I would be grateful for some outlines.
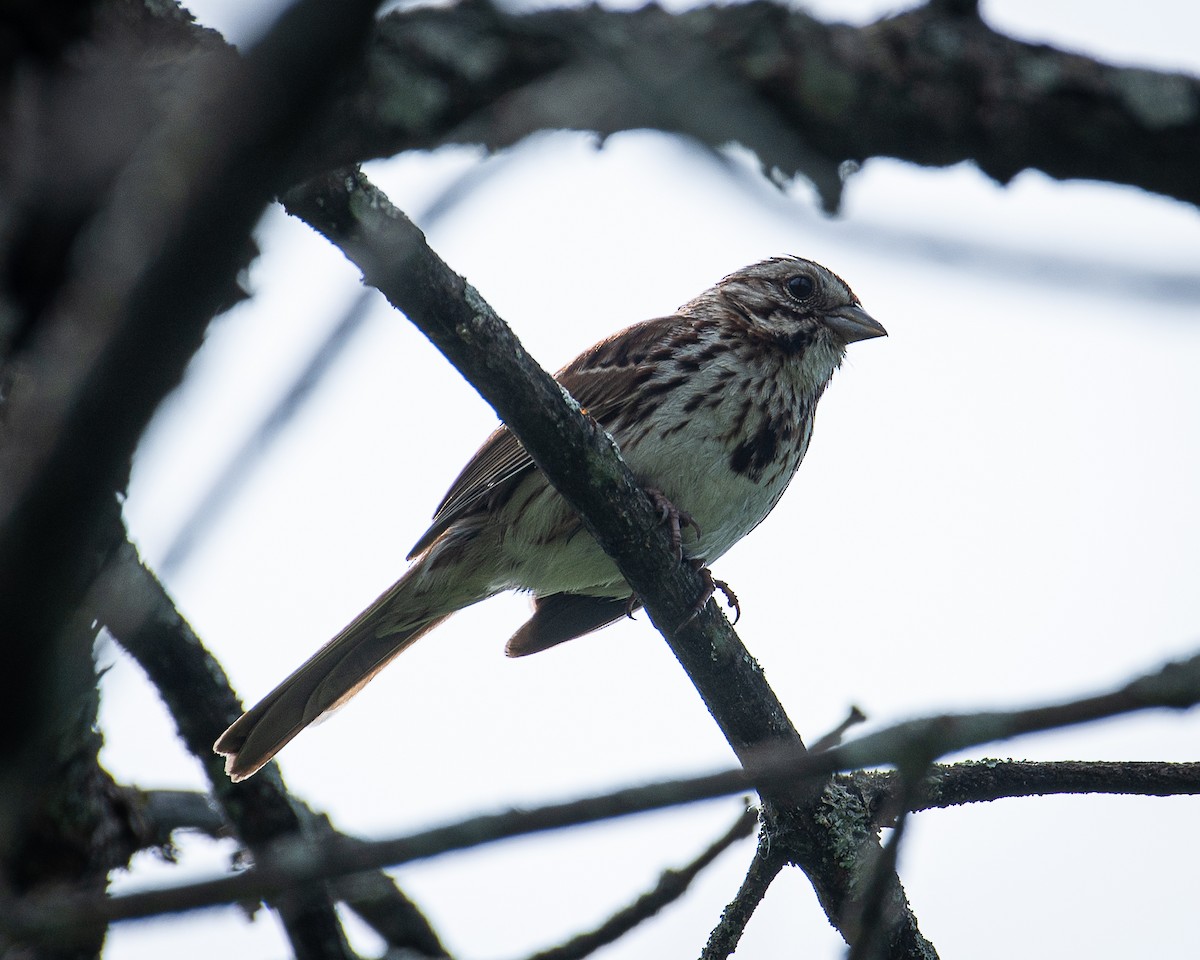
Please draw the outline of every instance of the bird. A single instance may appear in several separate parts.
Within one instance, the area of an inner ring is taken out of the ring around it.
[[[671,521],[681,560],[706,568],[756,527],[778,503],[809,448],[816,406],[851,343],[887,335],[843,279],[813,260],[781,255],[736,270],[668,316],[637,323],[592,346],[560,370],[555,378],[613,437],[631,471]],[[508,656],[526,656],[607,626],[634,610],[639,603],[613,562],[584,529],[581,520],[543,476],[515,436],[503,424],[490,435],[455,480],[408,557],[412,565],[380,597],[233,724],[213,744],[234,782],[252,776],[309,724],[343,705],[400,653],[456,611],[510,589],[533,594],[533,614],[506,643]]]

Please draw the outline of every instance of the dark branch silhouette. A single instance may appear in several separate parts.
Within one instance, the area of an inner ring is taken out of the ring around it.
[[[800,11],[765,2],[701,8],[674,15],[654,6],[626,13],[591,7],[513,15],[478,1],[445,9],[424,8],[390,14],[380,23],[365,83],[331,119],[323,142],[339,146],[326,156],[327,167],[455,141],[504,148],[541,129],[585,129],[605,135],[621,130],[649,128],[684,134],[716,148],[735,141],[753,150],[767,169],[812,179],[829,207],[837,205],[841,162],[888,155],[926,166],[945,166],[969,159],[1002,183],[1025,169],[1038,169],[1057,179],[1089,179],[1129,184],[1196,204],[1200,197],[1200,79],[1185,74],[1106,65],[1084,56],[1010,38],[993,30],[973,11],[953,11],[934,3],[861,27],[824,23]]]
[[[190,827],[207,830],[232,828],[253,857],[268,855],[272,845],[287,837],[340,838],[323,816],[309,811],[290,798],[274,765],[248,782],[231,784],[211,746],[216,737],[242,710],[221,667],[177,611],[156,577],[141,562],[133,545],[126,543],[112,558],[93,587],[92,605],[101,622],[136,660],[161,694],[188,749],[202,763],[223,816],[205,816],[194,801],[168,793],[150,795],[157,803],[147,811],[165,819],[163,827]],[[428,922],[386,875],[358,874],[332,886],[333,896],[346,902],[391,945],[433,958],[446,953]],[[178,813],[172,813],[169,801],[174,799]],[[179,817],[175,825],[165,818]]]
[[[913,758],[933,757],[1004,739],[1151,709],[1188,709],[1200,703],[1200,653],[1143,675],[1107,693],[1046,706],[1010,711],[941,715],[899,724],[820,753],[801,752],[786,746],[767,747],[743,766],[707,775],[640,786],[573,801],[482,816],[402,837],[368,842],[340,837],[281,840],[263,851],[251,868],[240,874],[176,887],[108,898],[60,896],[0,902],[0,932],[15,936],[40,936],[112,922],[239,901],[262,899],[307,883],[425,859],[505,839],[654,810],[756,789],[761,794],[826,781],[832,774],[864,766],[913,764]],[[1175,770],[1163,778],[1139,771],[1152,796],[1162,791],[1200,793],[1200,764],[1189,764],[1192,788],[1186,788]],[[775,834],[772,843],[788,842],[786,836]],[[850,793],[839,784],[836,793]]]
[[[681,868],[664,872],[656,886],[641,896],[633,903],[615,914],[593,931],[578,935],[562,945],[533,954],[527,960],[578,960],[615,941],[684,895],[694,879],[723,852],[739,840],[749,838],[758,822],[758,811],[749,807],[729,829],[690,863]]]
[[[0,751],[1,878],[6,889],[24,889],[19,845],[49,812],[39,807],[57,771],[44,758],[62,753],[52,746],[61,717],[75,715],[71,698],[86,678],[95,687],[94,669],[88,666],[94,634],[87,591],[109,554],[121,545],[117,498],[127,485],[133,453],[144,428],[164,397],[177,385],[213,314],[230,299],[252,230],[272,195],[290,181],[295,150],[312,134],[314,105],[329,100],[331,81],[360,61],[376,4],[300,0],[240,59],[222,55],[191,74],[181,70],[172,89],[154,101],[166,120],[149,130],[145,112],[129,108],[132,89],[129,47],[147,15],[105,19],[106,46],[64,69],[27,129],[4,141],[19,144],[45,130],[63,137],[37,143],[48,155],[99,156],[94,164],[32,172],[14,155],[4,164],[25,176],[6,186],[22,203],[0,239],[4,275],[18,292],[29,260],[59,255],[67,266],[41,277],[44,285],[13,300],[22,307],[4,338],[3,441],[0,445],[0,614],[8,660],[0,702],[0,721],[8,734]],[[301,958],[346,958],[350,951],[334,910],[321,890],[290,894],[280,911],[295,952]],[[45,249],[35,249],[43,228],[39,200],[59,187],[67,197],[84,193]],[[96,118],[72,104],[72,95],[92,86]],[[11,115],[29,122],[29,103]]]

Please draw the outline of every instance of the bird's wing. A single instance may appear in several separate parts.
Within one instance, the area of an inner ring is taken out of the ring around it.
[[[669,316],[634,325],[593,346],[557,373],[556,378],[578,402],[584,411],[603,425],[613,422],[636,401],[636,387],[651,376],[650,363],[662,359],[654,354],[664,348],[665,336],[683,320],[678,316]],[[535,465],[515,436],[503,425],[490,435],[453,483],[435,512],[432,524],[410,551],[409,560],[426,549],[455,521],[496,501]]]

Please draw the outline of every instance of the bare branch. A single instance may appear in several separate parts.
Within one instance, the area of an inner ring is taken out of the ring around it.
[[[148,827],[146,838],[152,845],[162,848],[170,846],[175,831],[194,831],[214,839],[232,836],[233,832],[228,822],[221,814],[208,795],[194,791],[158,789],[144,791],[136,788],[127,788],[133,802],[146,822]]]
[[[404,837],[370,842],[329,838],[312,842],[283,841],[261,853],[254,867],[241,874],[167,889],[109,898],[58,896],[48,903],[33,897],[20,901],[0,902],[0,932],[29,935],[266,897],[305,883],[428,858],[500,840],[742,792],[800,783],[827,783],[821,802],[831,805],[849,793],[844,785],[827,781],[831,774],[859,765],[906,764],[913,755],[956,751],[987,742],[1146,709],[1162,708],[1183,709],[1200,703],[1200,658],[1200,654],[1138,678],[1108,694],[1035,709],[965,715],[946,715],[901,724],[819,754],[778,748],[764,750],[742,767],[693,778],[657,783],[538,808],[482,816]],[[971,742],[961,733],[972,730],[982,738]],[[772,843],[788,842],[786,834],[775,834]],[[866,829],[866,814],[856,829]],[[1186,792],[1200,792],[1200,783]],[[939,739],[938,730],[951,732]]]
[[[724,960],[735,951],[749,920],[766,894],[769,887],[786,863],[786,853],[779,849],[772,849],[771,837],[763,830],[760,834],[758,847],[742,884],[734,898],[726,907],[700,955],[700,960]]]
[[[1200,657],[1199,653],[1185,660],[1168,663],[1160,669],[1139,677],[1107,693],[1042,707],[1011,711],[988,711],[971,714],[949,714],[905,722],[832,749],[819,756],[838,765],[840,769],[874,766],[881,763],[903,764],[911,761],[937,757],[994,741],[1005,740],[1024,734],[1069,726],[1150,708],[1189,709],[1200,703]]]
[[[764,829],[760,832],[759,845],[743,883],[735,897],[726,907],[717,925],[712,932],[701,954],[701,960],[722,960],[734,952],[749,921],[773,881],[787,861],[788,851],[783,843],[775,844],[770,831]],[[867,718],[855,705],[838,726],[818,739],[811,748],[814,753],[823,751],[839,744],[846,732]]]
[[[611,438],[541,369],[473,287],[452,271],[428,246],[422,233],[356,169],[322,177],[287,194],[284,205],[340,247],[382,293],[411,319],[487,399],[616,564],[681,663],[736,755],[746,764],[766,746],[801,752],[804,745],[760,670],[714,602],[706,604],[699,616],[692,616],[694,599],[704,589],[698,572],[679,562],[658,513],[621,458]],[[856,931],[841,922],[853,910],[859,891],[845,855],[832,853],[854,844],[869,858],[879,846],[876,837],[864,828],[848,836],[834,836],[846,821],[822,815],[820,789],[806,781],[759,783],[766,821],[808,834],[812,842],[797,845],[797,855],[832,922],[852,941]],[[897,956],[928,956],[928,952],[910,911],[895,919],[906,932]]]
[[[164,700],[187,747],[203,765],[224,815],[248,849],[258,858],[274,843],[289,836],[355,843],[335,832],[324,817],[292,803],[276,768],[272,766],[253,779],[236,785],[230,782],[211,746],[217,736],[242,710],[221,667],[177,611],[155,576],[141,564],[134,547],[127,542],[105,568],[90,594],[89,608],[142,667]],[[334,885],[334,894],[348,903],[392,945],[433,957],[446,955],[429,923],[387,877],[363,874]],[[199,822],[198,811],[192,808],[192,822]],[[290,916],[286,899],[280,906]]]
[[[857,706],[851,706],[846,718],[835,728],[816,740],[809,748],[814,752],[821,752],[832,748],[842,743],[846,733],[854,727],[866,721],[867,717]]]
[[[932,766],[921,793],[913,801],[912,810],[924,810],[1017,797],[1094,793],[1163,797],[1200,794],[1200,763],[1069,761],[1045,762],[1006,760],[979,760]],[[859,771],[836,779],[861,793],[878,821],[887,823],[886,809],[896,796],[896,773],[889,771]]]
[[[0,723],[8,733],[0,750],[0,862],[37,813],[51,723],[63,714],[63,664],[77,664],[90,650],[94,632],[65,628],[93,619],[83,602],[93,577],[121,540],[117,494],[126,487],[133,451],[154,410],[177,382],[244,262],[250,233],[270,198],[293,174],[292,155],[313,129],[313,106],[327,101],[334,80],[358,62],[374,19],[374,1],[297,0],[244,59],[226,58],[220,71],[179,71],[162,122],[149,133],[141,123],[105,130],[99,141],[118,158],[95,183],[84,177],[85,215],[50,280],[26,306],[8,363],[0,431],[0,614],[8,660],[0,697]],[[312,892],[290,897],[284,916],[297,957],[347,957],[350,952],[330,902]],[[131,56],[131,30],[114,47],[77,58],[84,73],[95,60],[111,68],[110,99],[128,104],[141,92],[118,66]],[[39,151],[54,153],[59,124],[21,115]],[[45,85],[72,88],[78,75]]]
[[[758,811],[749,807],[723,836],[719,838],[690,863],[679,869],[664,872],[655,888],[642,895],[633,903],[611,917],[597,929],[577,936],[560,946],[536,953],[528,960],[578,960],[615,941],[641,923],[657,914],[662,908],[682,897],[698,874],[734,843],[751,835],[758,822]]]
[[[893,901],[898,894],[893,879],[896,875],[900,844],[903,840],[910,810],[922,793],[927,761],[908,761],[896,772],[897,788],[887,818],[892,830],[877,859],[864,873],[865,893],[861,900],[858,922],[861,932],[849,951],[848,960],[872,960],[889,956],[891,951],[889,941],[892,925],[887,919],[898,907]]]
[[[370,73],[364,84],[330,120],[328,166],[452,142],[505,147],[540,129],[566,128],[609,133],[641,127],[683,133],[715,148],[736,140],[756,152],[766,168],[809,176],[829,202],[836,198],[838,162],[886,155],[933,167],[971,160],[1002,183],[1030,167],[1059,179],[1083,178],[1130,184],[1196,204],[1200,196],[1200,80],[1185,74],[1112,66],[1049,47],[1017,41],[992,30],[967,3],[933,3],[859,28],[822,22],[780,3],[714,6],[673,14],[653,5],[633,12],[611,12],[595,6],[512,15],[484,2],[395,12],[382,20],[373,48]]]
[[[353,874],[337,879],[330,886],[334,896],[358,915],[392,948],[414,958],[421,957],[439,958],[449,956],[421,912],[388,875],[378,871]],[[127,787],[128,795],[145,822],[145,843],[170,853],[173,832],[181,830],[197,831],[215,839],[232,836],[234,831],[206,794],[193,791],[173,790],[143,791]],[[314,812],[304,805],[295,804],[297,811],[310,835],[354,842],[350,838],[336,830],[325,816]]]

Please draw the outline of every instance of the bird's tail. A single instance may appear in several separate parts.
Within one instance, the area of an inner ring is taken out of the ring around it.
[[[484,597],[441,598],[441,603],[429,603],[427,584],[417,568],[412,569],[388,591],[225,731],[213,746],[216,753],[226,756],[226,772],[235,783],[253,775],[309,724],[345,703],[359,691],[396,656],[458,609]]]

